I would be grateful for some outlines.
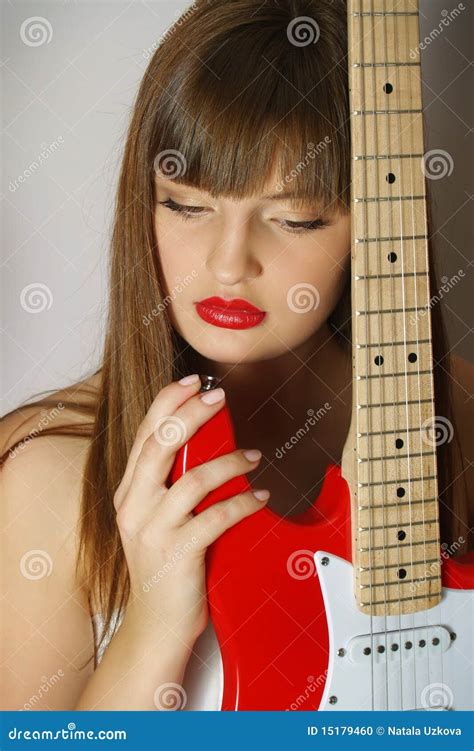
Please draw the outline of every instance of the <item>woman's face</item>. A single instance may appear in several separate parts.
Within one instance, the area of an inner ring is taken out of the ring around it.
[[[277,180],[269,180],[263,195],[237,200],[224,198],[214,199],[207,193],[196,188],[177,183],[157,172],[156,191],[155,229],[164,285],[164,294],[170,296],[165,302],[173,326],[188,343],[204,357],[222,363],[250,362],[276,357],[300,346],[324,324],[340,298],[350,262],[350,215],[324,216],[318,213],[318,207],[297,208],[277,191]],[[244,299],[265,314],[245,316],[237,311],[229,316],[226,308],[195,304],[212,297],[220,297],[224,302],[235,298]],[[268,198],[277,193],[278,199]]]

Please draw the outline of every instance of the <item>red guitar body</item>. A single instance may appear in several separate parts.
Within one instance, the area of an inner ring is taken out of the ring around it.
[[[341,475],[340,466],[332,464],[327,467],[321,492],[307,512],[284,519],[265,506],[225,532],[207,551],[207,588],[210,614],[220,646],[224,672],[224,687],[222,710],[318,710],[325,684],[329,657],[328,628],[323,597],[313,557],[315,551],[324,550],[351,562],[350,498],[347,484]],[[236,449],[232,420],[225,404],[217,414],[199,429],[178,452],[169,479],[173,484],[186,470]],[[461,564],[447,558],[443,563],[443,586],[467,590],[474,587],[474,565]],[[195,509],[196,514],[216,502],[230,497],[251,487],[243,474],[228,482],[208,495]]]

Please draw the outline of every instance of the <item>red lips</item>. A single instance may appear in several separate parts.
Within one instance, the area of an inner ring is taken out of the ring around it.
[[[197,312],[201,318],[207,322],[220,327],[241,329],[248,328],[255,326],[262,322],[266,313],[245,299],[239,298],[235,298],[231,300],[225,300],[217,296],[213,296],[195,303]]]

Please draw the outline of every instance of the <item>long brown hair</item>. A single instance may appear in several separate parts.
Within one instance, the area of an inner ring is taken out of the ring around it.
[[[110,301],[99,389],[88,401],[64,401],[64,406],[86,417],[83,423],[46,428],[37,435],[84,435],[91,438],[84,475],[77,571],[86,582],[91,600],[105,616],[105,631],[111,624],[114,608],[124,609],[129,595],[129,576],[115,518],[113,495],[121,480],[136,432],[157,393],[168,383],[191,371],[192,349],[173,329],[168,318],[154,229],[155,171],[157,164],[164,174],[219,195],[240,198],[263,190],[269,167],[277,159],[279,171],[303,199],[336,209],[350,210],[350,140],[347,71],[346,1],[306,0],[198,0],[174,23],[152,55],[138,91],[127,136],[117,192],[110,261]],[[466,519],[465,498],[453,493],[452,453],[455,447],[453,443],[439,446],[440,513],[443,541],[459,538],[461,519]],[[443,367],[435,367],[436,411],[451,420],[446,338],[438,304],[432,309],[435,365],[443,360]],[[350,283],[329,321],[342,346],[351,349]],[[295,18],[308,17],[317,23],[317,44],[295,44]],[[54,406],[55,400],[42,399],[34,403],[40,407]],[[437,290],[436,272],[432,267],[431,288]],[[1,457],[5,462],[18,441]],[[161,315],[148,315],[159,307]]]

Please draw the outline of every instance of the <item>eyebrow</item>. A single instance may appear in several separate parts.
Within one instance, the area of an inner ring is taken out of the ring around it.
[[[288,191],[284,192],[281,191],[276,193],[261,196],[261,200],[284,200],[288,199],[292,200],[296,200],[301,197],[296,193],[292,191]],[[176,187],[190,188],[194,190],[200,190],[195,186],[190,184],[184,183],[174,183]]]

